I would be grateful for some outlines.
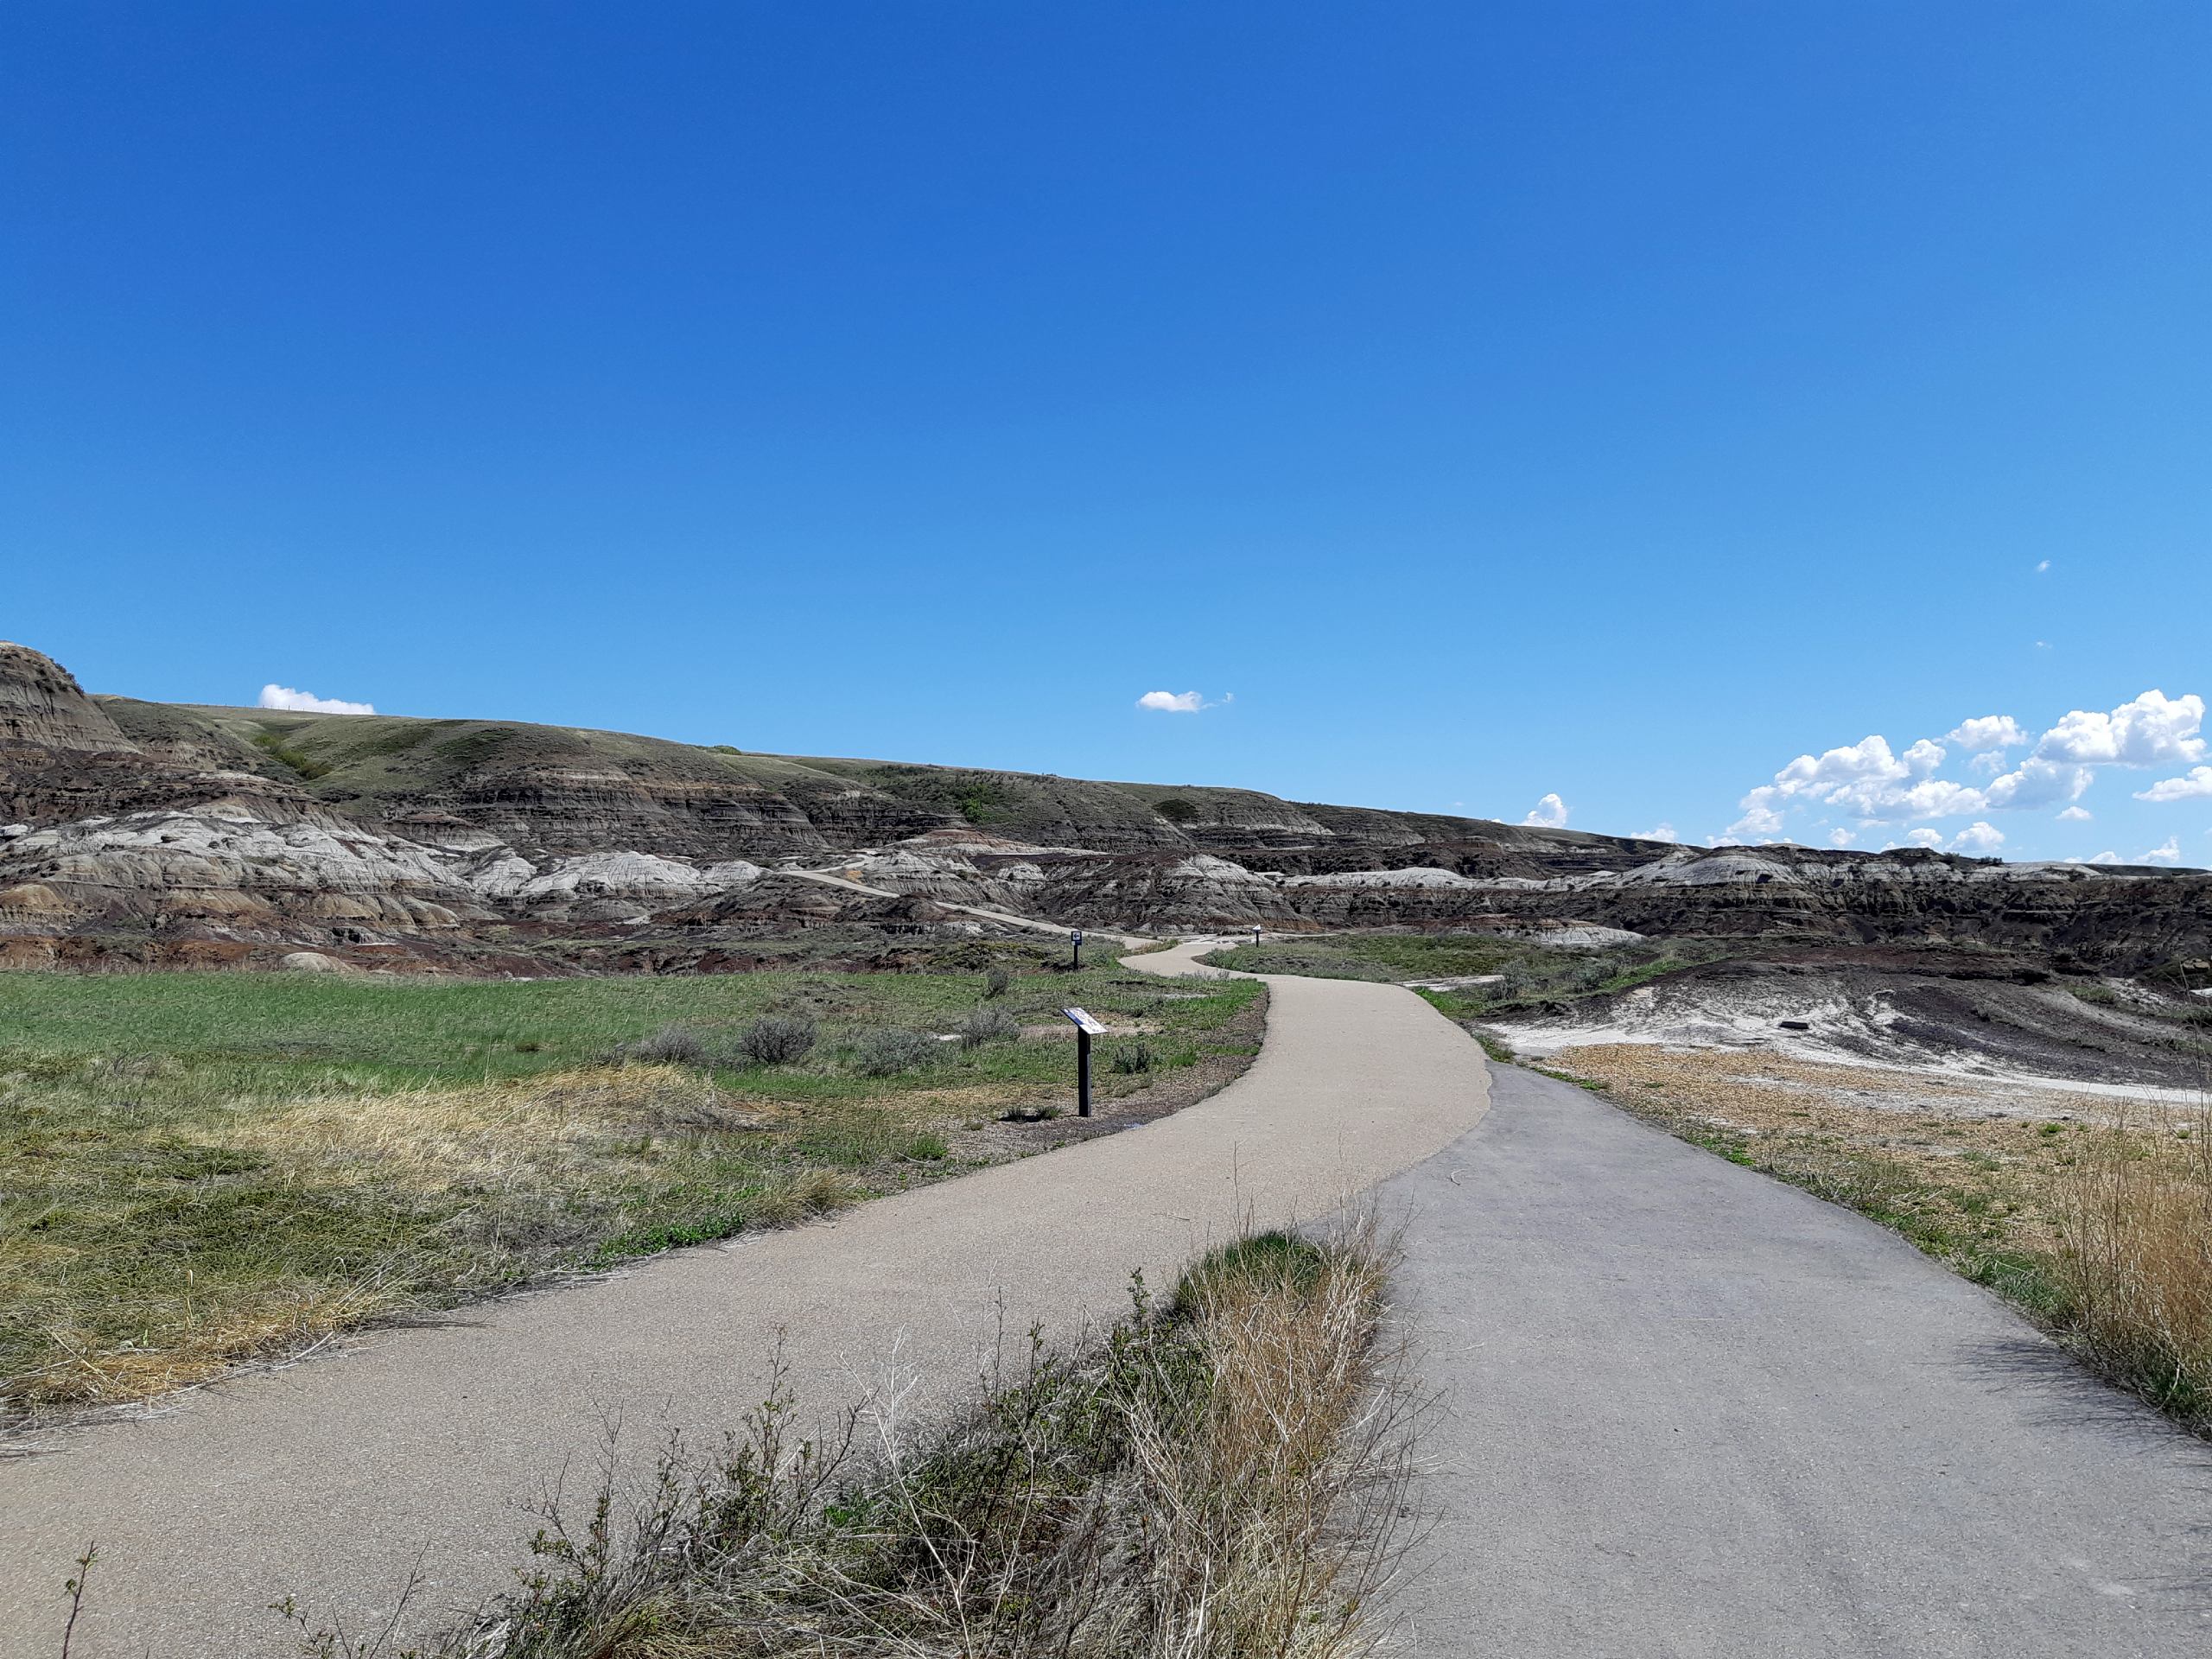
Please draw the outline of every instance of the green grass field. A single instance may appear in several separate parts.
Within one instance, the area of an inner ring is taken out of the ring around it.
[[[982,974],[760,973],[718,976],[470,982],[229,974],[0,975],[0,1386],[8,1414],[136,1399],[374,1318],[804,1215],[1041,1147],[1061,1135],[1051,1123],[1009,1123],[1072,1103],[1072,1046],[1034,1033],[967,1043],[908,1040],[916,1062],[885,1075],[883,1031],[951,1033],[975,1008],[1004,1009],[1020,1026],[1060,1028],[1059,1007],[1078,1002],[1131,1033],[1098,1044],[1097,1092],[1109,1101],[1217,1053],[1252,1051],[1250,982],[1166,982],[1109,966],[1053,973],[1028,956],[995,999]],[[748,1022],[768,1013],[812,1018],[820,1035],[811,1052],[785,1065],[747,1062],[739,1041]],[[630,1049],[674,1026],[683,1064],[652,1063]]]

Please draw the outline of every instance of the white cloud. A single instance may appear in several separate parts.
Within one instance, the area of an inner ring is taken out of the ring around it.
[[[2051,567],[2051,561],[2047,558],[2038,562],[2035,567],[2036,573],[2041,574],[2048,572]]]
[[[1740,844],[1740,838],[1745,836],[1770,837],[1780,835],[1784,828],[1782,814],[1772,804],[1780,797],[1775,786],[1761,786],[1751,791],[1738,803],[1744,815],[1726,829],[1713,844]]]
[[[2104,866],[2117,865],[2125,862],[2115,851],[2107,849],[2086,860],[2069,858],[2063,861],[2069,863],[2084,863]]]
[[[1960,815],[1981,810],[1986,804],[1981,790],[1932,776],[1947,758],[1943,747],[1929,739],[1918,740],[1898,756],[1883,736],[1872,734],[1856,744],[1801,756],[1777,773],[1773,784],[1753,789],[1738,804],[1745,816],[1726,833],[1773,836],[1783,832],[1782,813],[1799,801],[1831,804],[1867,822],[1892,822]]]
[[[1911,845],[1932,850],[1941,849],[1943,840],[1942,832],[1929,827],[1919,827],[1907,832],[1906,840]]]
[[[2198,735],[2206,712],[2203,699],[2193,694],[2172,700],[2154,689],[2108,712],[2071,710],[2043,734],[2031,755],[2016,770],[1993,779],[1986,791],[1990,806],[2021,810],[2080,798],[2091,785],[2094,767],[2113,766],[2136,767],[2197,761],[2206,753],[2206,741]]]
[[[1983,856],[1993,855],[2005,842],[2005,837],[2003,832],[1984,821],[1978,821],[1967,826],[1952,839],[1950,848],[1952,851]]]
[[[2180,862],[2180,855],[2177,836],[2170,836],[2161,846],[2141,854],[2136,861],[2146,865],[2175,865]]]
[[[296,689],[269,683],[261,690],[257,706],[264,709],[343,715],[372,715],[377,711],[371,703],[321,698]]]
[[[2011,715],[1992,715],[1967,719],[1948,734],[1944,741],[1955,743],[1970,753],[2018,747],[2029,741],[2027,732]]]
[[[2136,792],[2135,799],[2158,803],[2212,797],[2212,766],[2197,766],[2185,775],[2155,782],[2149,789]]]
[[[1840,849],[1850,847],[1856,839],[1855,833],[1848,829],[1838,828],[1829,831],[1828,840],[1832,846]]]
[[[2088,790],[2094,775],[2087,766],[2056,762],[2032,755],[2016,770],[1993,779],[1984,792],[1990,806],[2001,809],[2030,809],[2058,802],[2076,800]]]
[[[2206,760],[2205,699],[2194,694],[2171,698],[2153,689],[2109,711],[2072,710],[2036,738],[2009,714],[1977,716],[1962,721],[1940,741],[1923,737],[1898,753],[1883,734],[1870,734],[1854,744],[1802,754],[1738,800],[1740,817],[1717,838],[1732,842],[1775,840],[1789,836],[1794,811],[1824,808],[1869,827],[1974,817],[1993,810],[2069,807],[2088,791],[2100,768],[2190,765]],[[2212,766],[2196,765],[2194,771],[2154,784],[2138,797],[2149,802],[2212,798]],[[1942,774],[1954,750],[1969,757],[1965,768],[1977,781],[1963,782]],[[1955,850],[1981,850],[1979,839],[1952,841]],[[2006,753],[2026,746],[2030,752],[2016,764],[2007,762]],[[1938,844],[1918,836],[1918,844]]]
[[[2207,741],[2198,735],[2206,711],[2204,699],[2193,694],[2172,700],[2154,689],[2107,713],[2073,710],[2044,734],[2035,752],[2038,758],[2081,765],[2119,765],[2139,768],[2165,763],[2192,763],[2205,758]]]
[[[1556,792],[1543,795],[1536,806],[1522,819],[1523,825],[1558,829],[1567,824],[1570,810]]]
[[[2093,820],[2094,815],[2078,805],[2070,805],[2056,815],[2058,821],[2065,822],[2088,822]]]
[[[1153,690],[1141,695],[1136,701],[1136,706],[1144,709],[1164,712],[1184,713],[1198,712],[1210,705],[1204,701],[1200,693],[1194,690],[1178,694],[1162,690]]]
[[[1680,837],[1675,829],[1670,822],[1663,821],[1649,830],[1636,833],[1632,838],[1670,843],[1679,842]]]

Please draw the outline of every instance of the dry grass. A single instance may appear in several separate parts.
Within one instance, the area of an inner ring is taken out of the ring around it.
[[[1255,1236],[1208,1259],[1162,1310],[1138,1293],[1135,1312],[1105,1337],[1065,1355],[1033,1351],[1024,1374],[991,1388],[948,1428],[915,1437],[883,1400],[849,1413],[827,1443],[797,1440],[789,1398],[774,1395],[715,1458],[693,1459],[673,1449],[626,1519],[609,1487],[572,1527],[556,1515],[535,1547],[543,1564],[525,1586],[431,1649],[449,1659],[772,1659],[868,1655],[932,1659],[1351,1659],[1376,1650],[1382,1633],[1377,1606],[1404,1543],[1414,1398],[1402,1363],[1376,1344],[1386,1262],[1370,1228],[1323,1246],[1280,1234]],[[309,1653],[363,1659],[383,1649],[327,1631],[308,1638]]]
[[[890,1077],[864,1075],[856,1034],[880,1027],[955,1028],[989,988],[983,974],[760,974],[640,981],[422,983],[176,973],[116,977],[9,975],[0,1006],[0,1427],[143,1400],[245,1363],[283,1358],[362,1323],[757,1227],[785,1224],[863,1198],[1046,1148],[1077,1132],[1013,1128],[998,1121],[1009,1108],[1071,1094],[1072,1057],[1060,1046],[1015,1041],[928,1045],[918,1066]],[[1014,976],[993,1007],[1040,1008],[1074,996],[1125,1021],[1149,1018],[1172,1029],[1154,1042],[1164,1077],[1101,1076],[1102,1132],[1218,1088],[1257,1046],[1261,988],[1230,982],[1198,999],[1167,1000],[1158,982],[1108,968]],[[821,1039],[774,1063],[746,1052],[746,1039],[776,1023]]]
[[[2212,1103],[2190,1109],[2131,1105],[2075,1142],[2069,1166],[2056,1185],[2060,1240],[2057,1275],[2067,1294],[2066,1329],[2083,1354],[2110,1376],[2157,1402],[2199,1431],[2212,1431]]]
[[[465,1087],[310,1096],[214,1113],[195,1124],[192,1139],[79,1130],[58,1154],[24,1159],[47,1195],[0,1225],[0,1303],[10,1350],[24,1357],[6,1381],[18,1414],[130,1402],[201,1381],[242,1363],[291,1354],[382,1316],[747,1227],[785,1225],[939,1170],[945,1147],[917,1117],[883,1106],[798,1109],[740,1100],[704,1075],[676,1066],[628,1066],[574,1071]]]

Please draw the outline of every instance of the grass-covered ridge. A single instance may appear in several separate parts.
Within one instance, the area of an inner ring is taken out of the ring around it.
[[[1126,1033],[1101,1040],[1096,1090],[1107,1103],[1160,1082],[1167,1092],[1256,1050],[1256,986],[1231,980],[1175,988],[1108,964],[1078,973],[786,974],[537,982],[438,982],[256,975],[9,976],[0,979],[0,1387],[8,1413],[133,1400],[379,1316],[768,1224],[1055,1144],[1074,1130],[1071,1120],[1030,1122],[1072,1100],[1071,1054],[1057,1008],[1078,1001]],[[802,1052],[766,1062],[747,1052],[756,1027],[771,1016],[810,1033]]]

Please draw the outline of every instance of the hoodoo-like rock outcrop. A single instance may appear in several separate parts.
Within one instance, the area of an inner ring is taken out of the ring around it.
[[[1160,929],[1474,928],[1567,939],[1637,934],[2034,948],[2129,969],[2212,956],[2212,877],[2200,872],[1999,863],[1914,850],[1873,855],[1786,847],[1702,849],[1436,815],[1294,802],[1246,790],[1102,782],[983,770],[748,753],[602,732],[518,723],[181,706],[87,696],[64,668],[27,646],[0,645],[0,962],[273,962],[303,950],[467,969],[611,965],[625,941],[653,944],[627,959],[698,965],[731,959],[732,940],[798,927],[969,931],[971,906],[1066,922]],[[897,898],[871,898],[783,872],[811,870]]]
[[[63,754],[92,754],[130,752],[136,748],[113,721],[85,694],[71,673],[42,654],[15,643],[0,642],[0,750],[22,750]]]

